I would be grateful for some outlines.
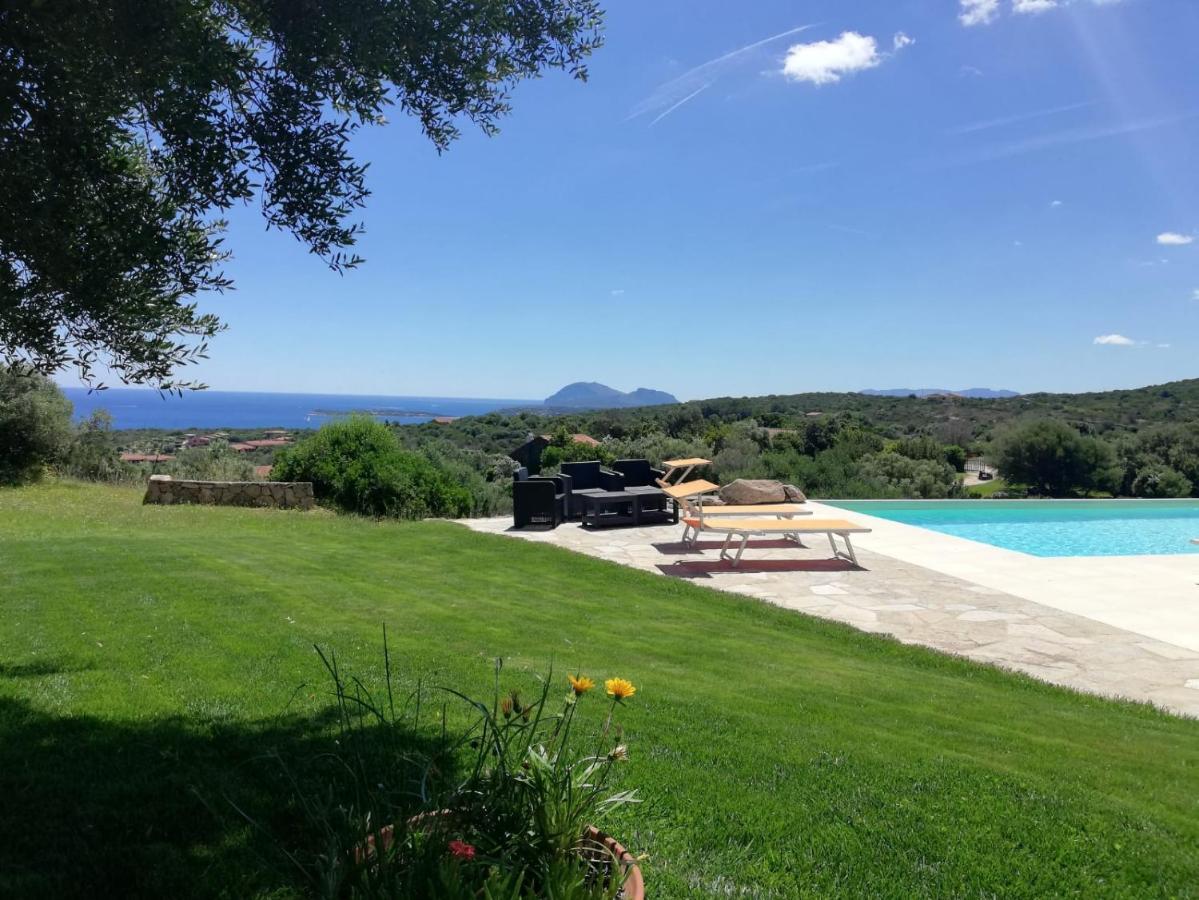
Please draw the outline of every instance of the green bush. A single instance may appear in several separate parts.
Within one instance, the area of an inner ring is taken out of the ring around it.
[[[112,417],[106,410],[96,410],[89,418],[80,424],[62,466],[63,474],[83,480],[115,484],[135,484],[144,480],[144,474],[134,466],[121,460],[112,429]]]
[[[312,482],[317,499],[345,511],[378,517],[415,518],[434,516],[466,516],[472,512],[470,493],[426,457],[403,450],[388,427],[370,418],[356,417],[345,421],[325,425],[316,434],[281,452],[275,462],[271,477],[279,480]]]
[[[1151,464],[1138,473],[1132,484],[1132,491],[1135,496],[1149,498],[1177,498],[1190,496],[1192,489],[1192,482],[1180,473],[1168,467],[1158,464]]]
[[[73,433],[71,422],[72,406],[60,389],[50,380],[40,375],[21,373],[0,364],[0,484],[13,484],[39,479],[46,466],[60,461],[65,457],[71,444]]]
[[[925,436],[902,439],[894,445],[894,452],[914,460],[924,460],[943,461],[949,464],[957,472],[964,471],[967,454],[961,446],[944,444],[932,437]]]
[[[959,485],[953,469],[947,462],[931,459],[913,459],[896,452],[884,452],[865,457],[860,463],[859,470],[862,478],[878,486],[879,492],[905,498],[919,498],[930,499],[951,497],[959,494]]]
[[[161,468],[162,473],[177,478],[210,481],[248,481],[254,479],[254,464],[229,448],[227,442],[217,440],[205,447],[188,448],[180,451],[175,458]]]

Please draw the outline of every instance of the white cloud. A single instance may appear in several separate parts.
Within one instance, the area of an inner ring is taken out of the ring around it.
[[[1195,289],[1192,294],[1192,299],[1196,301],[1199,301],[1199,289]]]
[[[1155,347],[1162,349],[1169,349],[1172,345],[1169,343],[1158,343]]]
[[[785,77],[797,81],[806,81],[819,85],[839,82],[844,75],[876,67],[881,63],[884,57],[879,54],[875,38],[854,32],[844,32],[835,40],[792,45],[787,51],[782,71]]]
[[[1032,14],[1041,13],[1057,7],[1057,0],[1013,0],[1012,4],[1013,12],[1019,14]]]
[[[1093,339],[1093,344],[1098,345],[1125,346],[1134,346],[1137,342],[1125,336],[1118,334],[1099,335]]]
[[[914,44],[915,40],[902,31],[896,33],[893,38],[893,49],[897,51]]]
[[[613,297],[617,297],[622,296],[626,293],[625,289],[612,289],[609,294]]]
[[[1158,235],[1156,240],[1159,245],[1172,246],[1181,246],[1188,245],[1194,242],[1194,236],[1171,232],[1165,232]]]
[[[960,0],[960,10],[959,19],[964,26],[972,26],[990,23],[999,15],[999,0]]]
[[[1057,208],[1063,206],[1063,201],[1059,200],[1054,200],[1049,204],[1053,208]]]
[[[969,65],[962,65],[959,70],[959,75],[966,77],[982,77],[985,73],[977,67]]]
[[[965,26],[985,25],[994,22],[1001,13],[1001,0],[959,0],[960,9],[959,20]],[[1011,0],[1011,10],[1014,14],[1035,15],[1081,2],[1087,2],[1096,6],[1115,5],[1123,0]]]

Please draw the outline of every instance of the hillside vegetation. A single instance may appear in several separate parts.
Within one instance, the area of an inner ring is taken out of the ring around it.
[[[531,465],[551,475],[563,461],[646,458],[657,464],[672,457],[699,456],[712,460],[704,475],[722,484],[738,478],[766,478],[794,484],[816,498],[935,498],[977,496],[986,492],[964,491],[960,477],[970,456],[981,457],[998,470],[1005,483],[993,496],[1108,496],[1161,498],[1199,496],[1199,379],[1134,390],[1073,395],[1039,394],[1003,399],[975,399],[952,396],[916,398],[827,393],[713,399],[636,408],[581,411],[558,416],[530,409],[417,425],[390,425],[392,437],[377,434],[373,447],[398,443],[385,464],[346,449],[330,434],[299,433],[299,445],[278,457],[274,478],[321,481],[318,498],[343,510],[403,518],[437,515],[504,515],[511,511],[512,450],[541,435],[550,443]],[[89,480],[136,482],[148,472],[119,461],[118,450],[176,446],[181,436],[113,432],[101,413],[71,433],[65,404],[31,402],[31,383],[8,377],[9,391],[0,390],[0,415],[14,435],[54,435],[54,440],[0,441],[0,480],[35,480],[46,469]],[[272,449],[251,460],[228,452],[223,439],[205,448],[184,450],[157,470],[183,477],[243,479],[272,459]],[[50,398],[57,389],[45,383],[35,389]]]

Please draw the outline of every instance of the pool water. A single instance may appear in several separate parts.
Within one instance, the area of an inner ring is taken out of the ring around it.
[[[968,500],[964,501],[834,501],[830,505],[1041,557],[1086,556],[1163,555],[1199,552],[1199,547],[1189,542],[1199,536],[1199,500],[1115,500],[1039,501]]]

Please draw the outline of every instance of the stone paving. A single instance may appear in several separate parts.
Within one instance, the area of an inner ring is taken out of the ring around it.
[[[829,558],[828,542],[821,536],[807,540],[803,549],[786,540],[752,541],[738,570],[719,558],[720,540],[701,540],[694,551],[680,542],[682,525],[590,531],[570,522],[553,531],[512,530],[510,518],[463,520],[473,530],[555,545],[650,572],[748,596],[803,613],[843,622],[858,628],[1027,673],[1043,680],[1088,692],[1150,702],[1178,713],[1199,717],[1199,652],[898,559],[869,548],[869,535],[854,541],[860,567]]]

